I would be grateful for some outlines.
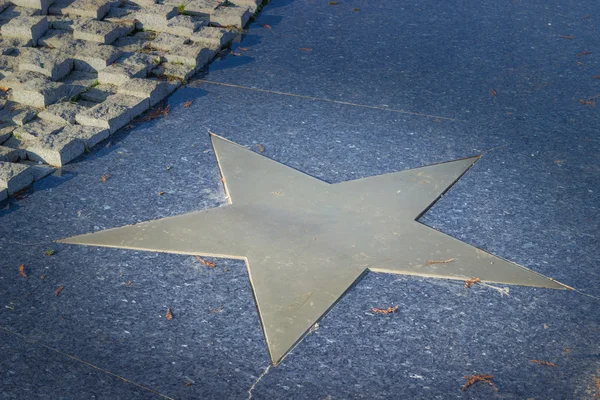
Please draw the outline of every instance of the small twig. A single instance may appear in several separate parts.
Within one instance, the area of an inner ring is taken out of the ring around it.
[[[566,36],[567,35],[557,35],[561,38],[572,40],[574,39],[574,36],[570,35]]]
[[[426,263],[429,264],[444,264],[449,263],[455,260],[455,258],[449,258],[451,259],[443,260],[427,260]]]
[[[205,260],[200,257],[201,256],[196,255],[195,257],[197,261],[211,268],[215,267],[215,264],[211,262]]]
[[[382,314],[386,314],[395,313],[399,307],[398,305],[397,305],[393,307],[383,308],[378,308],[374,307],[369,309],[369,311],[376,313]]]
[[[584,51],[580,53],[575,56],[580,57],[585,55],[589,55],[593,53],[590,51]]]
[[[62,285],[60,286],[55,290],[54,295],[57,296],[60,294],[65,287],[66,286]]]
[[[493,382],[492,383],[493,375],[476,374],[478,375],[464,376],[464,379],[468,381],[466,382],[464,386],[463,384],[462,391],[464,391],[469,387],[475,383],[479,381],[486,382],[491,386],[493,387],[495,391],[499,390]]]
[[[25,266],[24,264],[20,264],[18,268],[19,274],[21,277],[26,278],[27,278],[27,275],[25,271]]]
[[[464,288],[471,288],[474,284],[479,283],[481,282],[480,278],[476,277],[473,278],[465,280]]]
[[[539,360],[530,360],[530,362],[541,365],[552,367],[557,367],[557,365],[553,363],[547,361]]]

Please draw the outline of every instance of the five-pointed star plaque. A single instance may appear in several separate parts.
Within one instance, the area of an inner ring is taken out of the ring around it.
[[[481,281],[559,289],[566,287],[530,270],[495,256],[415,221],[474,164],[478,157],[469,158],[335,184],[330,184],[276,162],[215,135],[210,135],[229,201],[225,206],[64,239],[60,242],[67,243],[241,259],[245,260],[271,358],[276,365],[302,338],[311,327],[332,308],[345,292],[367,271],[414,275],[436,278],[459,279],[478,277]]]

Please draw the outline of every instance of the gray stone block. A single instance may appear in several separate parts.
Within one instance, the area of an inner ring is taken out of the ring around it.
[[[47,18],[40,16],[21,16],[11,19],[9,22],[2,26],[2,35],[8,37],[14,37],[22,39],[31,40],[34,45],[37,43],[37,39],[41,37],[46,31],[49,28]]]
[[[37,45],[47,47],[51,49],[59,49],[67,45],[72,44],[73,36],[71,33],[65,30],[57,29],[48,29],[44,35],[37,40]]]
[[[26,152],[27,158],[33,161],[40,161],[52,166],[60,167],[84,153],[85,149],[84,141],[64,131],[53,134],[44,136],[33,142],[27,142]]]
[[[26,47],[32,46],[33,42],[29,39],[24,39],[12,37],[0,37],[0,54],[5,55],[18,55],[21,48]]]
[[[116,40],[113,45],[123,52],[126,53],[133,53],[141,48],[150,41],[155,39],[157,33],[151,32],[139,32],[131,36],[122,37]]]
[[[18,58],[20,71],[28,71],[40,73],[55,81],[61,79],[70,73],[73,67],[73,63],[72,59],[59,50],[53,49],[32,48],[27,50]]]
[[[96,103],[100,103],[105,101],[109,97],[117,92],[116,86],[108,84],[100,84],[93,87],[86,91],[81,94],[81,99],[92,102]]]
[[[38,114],[38,117],[43,120],[48,122],[52,122],[65,125],[70,125],[75,124],[75,117],[77,113],[81,112],[86,109],[86,108],[78,104],[68,101],[63,102],[51,105],[43,111]]]
[[[30,167],[22,164],[18,164],[0,161],[0,187],[3,187],[7,189],[9,195],[13,194],[29,186],[33,181],[33,175],[29,169]]]
[[[17,162],[20,157],[20,152],[17,150],[12,148],[1,146],[0,147],[0,161],[7,162],[13,162],[11,163]]]
[[[15,5],[11,5],[5,9],[0,15],[0,25],[4,24],[18,17],[27,17],[36,16],[40,15],[40,10],[33,9],[24,7],[20,7]]]
[[[11,0],[12,3],[18,6],[40,10],[41,14],[47,14],[49,6],[53,3],[53,0]]]
[[[165,54],[164,58],[169,62],[174,63],[179,63],[195,67],[197,70],[210,61],[214,53],[211,49],[204,47],[203,45],[196,42],[190,42],[188,43],[182,44],[175,47],[172,50]]]
[[[82,140],[84,144],[85,148],[89,150],[97,144],[109,137],[110,133],[109,129],[91,126],[74,125],[66,127],[63,131],[63,133]]]
[[[13,134],[16,138],[26,143],[32,142],[40,139],[46,136],[55,134],[63,129],[64,125],[53,122],[44,121],[40,119],[36,119],[16,129]]]
[[[167,52],[178,46],[183,45],[187,39],[167,33],[161,33],[152,41],[146,46],[148,48]]]
[[[109,45],[97,45],[93,43],[86,42],[86,44],[79,47],[75,53],[71,55],[73,59],[75,69],[80,71],[93,72],[97,72],[105,68],[117,60],[122,53],[121,51],[114,47]]]
[[[112,134],[129,122],[136,116],[142,113],[149,108],[149,100],[121,94],[117,94],[109,97],[106,101],[76,115],[76,120],[79,124],[89,126],[94,126],[102,128],[109,129]]]
[[[50,6],[48,12],[53,15],[62,15],[66,14],[65,9],[72,4],[74,0],[55,0]]]
[[[14,89],[11,93],[11,100],[21,104],[39,108],[44,108],[59,101],[69,99],[77,94],[77,89],[73,90],[71,86],[63,83],[40,79],[36,79],[24,83],[18,88]]]
[[[35,79],[48,79],[44,75],[39,73],[28,71],[17,71],[11,75],[4,78],[0,81],[0,88],[4,91],[11,89],[13,90],[19,87],[26,82]]]
[[[134,18],[139,22],[135,25],[138,29],[155,30],[155,28],[165,25],[169,19],[177,15],[178,14],[177,7],[158,4],[155,4],[149,7],[146,7],[134,13]]]
[[[118,86],[125,83],[133,78],[144,78],[147,74],[147,68],[146,64],[138,63],[130,63],[124,64],[119,63],[115,64],[112,64],[98,73],[98,81],[102,84],[110,84]]]
[[[39,180],[49,175],[56,170],[56,168],[33,161],[29,160],[21,159],[19,162],[22,164],[30,166],[30,170],[33,176],[34,182]]]
[[[18,57],[11,56],[5,55],[0,55],[0,73],[3,78],[14,73],[18,68],[19,63],[18,61]]]
[[[64,8],[61,12],[71,15],[75,15],[83,17],[96,19],[100,20],[107,14],[111,6],[112,1],[104,0],[75,0]]]
[[[134,28],[134,24],[132,23],[128,25],[124,24],[117,24],[109,22],[92,20],[89,20],[75,27],[72,38],[106,44],[110,44],[120,37],[127,35],[132,32]]]
[[[10,123],[0,123],[0,144],[2,144],[8,140],[12,135],[12,133],[16,128],[18,126]]]
[[[248,9],[248,7],[218,7],[215,11],[210,17],[210,24],[219,27],[232,27],[243,28],[249,20],[252,14]]]
[[[121,85],[118,89],[118,93],[144,98],[148,99],[151,107],[158,103],[174,91],[181,85],[181,81],[171,81],[152,79],[133,79]]]
[[[183,15],[177,15],[167,21],[166,25],[163,27],[163,31],[170,34],[183,37],[188,38],[195,32],[203,26],[207,26],[209,22],[207,18],[195,16]]]
[[[165,77],[171,79],[178,79],[184,81],[186,81],[190,78],[197,72],[195,66],[186,65],[177,63],[177,64],[166,62],[161,64],[151,72],[156,76],[160,78]]]
[[[34,118],[40,110],[32,107],[12,102],[8,102],[6,106],[0,110],[0,122],[9,123],[13,123],[22,126],[26,123]]]
[[[223,2],[224,1],[206,0],[192,0],[185,6],[184,13],[188,15],[197,16],[210,17]]]
[[[213,49],[218,49],[222,47],[234,39],[237,33],[227,29],[215,27],[202,27],[190,37],[190,40],[201,43],[202,44]]]

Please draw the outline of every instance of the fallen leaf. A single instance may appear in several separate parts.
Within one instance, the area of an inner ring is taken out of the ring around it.
[[[103,183],[106,183],[107,179],[108,180],[110,176],[109,174],[105,174],[100,177],[100,181]]]
[[[21,277],[26,278],[27,278],[27,275],[25,271],[25,266],[24,264],[20,264],[18,268],[19,274]]]
[[[598,75],[596,76],[591,77],[594,79],[600,79],[600,75]]]
[[[303,47],[299,48],[299,50],[308,52],[312,52],[314,50],[311,48],[306,47]]]
[[[223,309],[223,307],[221,306],[219,307],[218,307],[214,309],[210,309],[211,313],[218,313],[222,311]]]
[[[166,170],[168,171],[172,169],[172,167],[171,166],[167,166]]]
[[[574,39],[574,36],[570,35],[567,36],[563,35],[557,35],[561,38],[572,40]]]
[[[192,383],[188,381],[188,382],[185,383],[186,388],[187,387],[189,387],[193,384]]]
[[[65,287],[66,286],[62,285],[60,286],[54,291],[54,295],[57,296],[60,294]]]
[[[162,191],[159,191],[158,194],[160,196],[164,195],[166,193]]]
[[[46,277],[46,275],[42,275],[41,274],[40,279],[45,279]]]
[[[360,9],[358,8],[353,8],[353,11],[356,12],[360,11]]]
[[[375,313],[386,314],[395,313],[397,310],[399,306],[397,305],[394,307],[389,307],[385,309],[381,308],[371,308],[368,310]]]
[[[234,56],[242,56],[242,54],[240,53],[234,52],[229,53]]]
[[[166,313],[165,319],[169,320],[173,319],[173,315],[170,308],[169,308]]]
[[[463,379],[468,380],[462,388],[462,391],[464,391],[469,387],[475,383],[479,381],[486,382],[493,387],[495,391],[498,391],[498,389],[495,385],[491,380],[493,379],[493,375],[489,375],[479,374],[478,375],[466,376],[465,375]]]
[[[587,105],[595,105],[595,101],[592,99],[585,100],[581,99],[578,101],[582,104]]]
[[[332,5],[338,5],[339,3],[335,1],[331,1],[327,4]]]
[[[169,114],[170,110],[170,105],[165,106],[161,105],[159,105],[152,110],[144,117],[136,119],[134,122],[141,122],[153,120]]]
[[[263,26],[262,27],[267,29],[272,30],[272,27],[270,25],[266,24],[262,24],[259,26]]]
[[[595,376],[592,376],[592,380],[596,388],[596,393],[594,397],[594,400],[600,399],[600,378]]]
[[[49,250],[46,250],[42,253],[46,256],[51,256],[55,254],[55,250],[51,249],[47,249]]]
[[[248,48],[244,47],[238,47],[239,50],[244,51],[248,51]]]
[[[195,257],[197,261],[211,268],[215,267],[215,264],[211,262],[207,261],[203,259],[199,256],[196,255]]]
[[[127,287],[128,287],[132,285],[133,282],[132,281],[128,281],[123,285]]]
[[[494,89],[490,89],[490,94],[491,96],[495,96],[497,93]]]
[[[557,365],[553,363],[547,361],[537,360],[530,360],[530,362],[535,363],[541,365],[542,365],[553,367],[557,367]]]
[[[186,101],[183,105],[184,108],[189,108],[192,104],[195,101],[193,100],[190,100]]]
[[[580,57],[585,55],[589,55],[593,53],[590,51],[584,51],[580,53],[575,56]]]
[[[264,147],[260,144],[257,143],[256,145],[259,151],[259,153],[263,153],[264,151]]]
[[[480,278],[476,277],[473,278],[465,280],[464,288],[471,288],[474,284],[479,283],[481,282]]]
[[[449,263],[455,260],[455,258],[449,258],[451,259],[441,260],[427,260],[426,263],[429,264],[444,264]]]

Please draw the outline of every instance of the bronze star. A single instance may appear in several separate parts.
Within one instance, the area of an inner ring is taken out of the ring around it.
[[[475,163],[478,157],[469,158],[403,171],[334,184],[329,184],[267,158],[212,134],[212,141],[230,205],[98,232],[60,240],[66,243],[243,259],[246,264],[272,361],[277,364],[318,320],[326,314],[349,288],[367,271],[461,280],[478,277],[481,281],[559,289],[566,287],[544,276],[505,260],[423,225],[416,220]]]

